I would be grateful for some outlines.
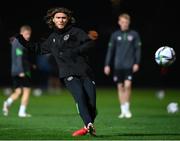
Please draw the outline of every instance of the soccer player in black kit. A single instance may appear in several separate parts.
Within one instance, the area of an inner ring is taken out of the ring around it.
[[[139,35],[136,31],[129,29],[130,21],[130,17],[128,14],[124,13],[119,16],[118,22],[120,29],[119,29],[113,33],[112,34],[110,40],[105,62],[104,73],[107,75],[109,75],[112,69],[110,68],[112,60],[114,60],[113,64],[114,66],[114,81],[117,85],[118,93],[120,104],[121,114],[117,117],[122,118],[131,118],[132,114],[130,110],[130,99],[132,84],[133,73],[137,72],[139,69],[140,58],[141,50],[141,43]]]
[[[71,93],[74,98],[80,115],[84,123],[84,127],[81,129],[76,131],[71,135],[76,136],[80,136],[85,135],[89,132],[92,136],[96,134],[95,129],[93,125],[96,115],[96,92],[95,83],[93,80],[93,73],[90,67],[87,62],[87,58],[86,53],[88,49],[94,46],[94,41],[90,39],[86,33],[81,29],[76,27],[72,24],[73,20],[72,13],[71,11],[65,8],[54,8],[49,10],[48,10],[46,18],[48,26],[53,30],[49,37],[44,42],[40,43],[35,43],[27,42],[22,38],[21,42],[28,48],[33,52],[40,54],[44,54],[51,53],[54,57],[58,65],[59,71],[59,76],[61,80],[65,83],[65,85]]]

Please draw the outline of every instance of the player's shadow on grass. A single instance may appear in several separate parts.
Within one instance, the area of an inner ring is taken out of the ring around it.
[[[128,137],[133,136],[140,136],[138,137],[143,136],[180,136],[180,133],[148,133],[150,134],[146,133],[121,133],[123,134],[118,133],[117,134],[105,135],[98,135],[97,138],[112,138],[110,137],[114,138],[115,136],[118,137],[127,137],[130,136]]]

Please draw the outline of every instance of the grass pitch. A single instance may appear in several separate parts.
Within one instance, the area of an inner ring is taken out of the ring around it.
[[[163,140],[180,139],[180,113],[172,114],[172,115],[167,113],[166,108],[167,104],[174,101],[179,103],[180,99],[180,90],[167,90],[166,93],[165,98],[162,100],[157,99],[155,95],[155,90],[141,90],[141,89],[133,91],[131,109],[132,109],[133,117],[130,119],[119,119],[117,118],[120,111],[117,96],[116,89],[97,89],[97,99],[98,115],[95,124],[97,132],[97,137],[92,137],[88,135],[81,137],[72,137],[71,134],[74,130],[81,128],[83,124],[78,114],[77,114],[75,105],[73,100],[70,94],[65,90],[60,91],[58,95],[54,95],[50,93],[46,92],[46,94],[40,97],[36,97],[32,96],[30,100],[30,104],[28,110],[33,116],[32,118],[21,119],[17,117],[17,114],[20,101],[14,103],[10,110],[10,114],[7,118],[0,114],[0,139],[28,140],[39,139],[58,140],[63,139],[74,140],[78,139],[83,140],[122,140],[133,140],[131,139],[140,140],[155,140]],[[7,96],[3,96],[2,91],[0,91],[0,101],[1,107]]]

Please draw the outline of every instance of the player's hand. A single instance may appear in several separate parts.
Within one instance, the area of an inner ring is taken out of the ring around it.
[[[137,72],[139,69],[139,65],[138,64],[134,64],[133,67],[133,73]]]
[[[24,73],[20,73],[19,76],[20,77],[24,77],[26,75]]]
[[[89,38],[93,40],[97,40],[99,35],[98,36],[98,32],[94,30],[90,30],[88,33]]]
[[[109,66],[105,66],[104,69],[104,73],[107,75],[109,75],[111,71],[110,67]]]

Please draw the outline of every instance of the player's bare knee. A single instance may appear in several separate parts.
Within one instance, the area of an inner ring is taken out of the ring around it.
[[[14,94],[18,96],[22,93],[22,92],[21,88],[17,88],[17,90],[16,88]]]
[[[123,87],[127,90],[130,90],[131,88],[131,84],[128,84]]]
[[[117,84],[118,91],[123,91],[124,88],[122,83],[118,83],[120,84]]]
[[[128,80],[126,80],[124,84],[124,88],[127,90],[130,90],[132,85],[132,82]]]
[[[21,88],[16,88],[14,91],[14,92],[11,96],[12,99],[14,100],[18,99],[21,94],[22,90],[21,92]]]
[[[29,95],[31,91],[31,89],[29,88],[25,88],[27,87],[23,88],[23,94]]]

